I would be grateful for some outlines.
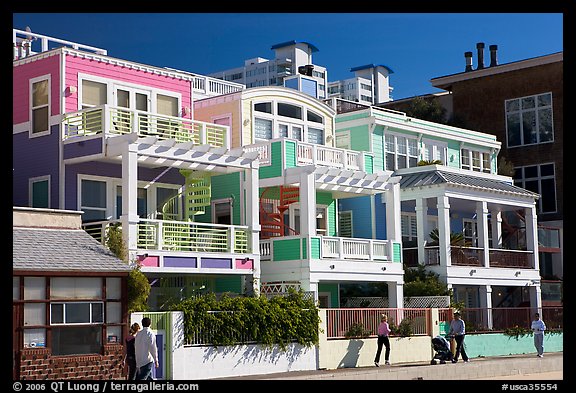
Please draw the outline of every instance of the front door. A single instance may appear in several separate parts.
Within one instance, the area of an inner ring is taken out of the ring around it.
[[[152,375],[154,379],[165,379],[165,354],[166,350],[165,341],[165,330],[159,330],[155,332],[156,336],[156,341],[158,352],[158,356],[159,368],[153,368]]]

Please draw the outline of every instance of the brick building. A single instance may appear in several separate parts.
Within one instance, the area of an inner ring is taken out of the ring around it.
[[[463,72],[430,79],[432,86],[449,92],[449,96],[426,94],[425,99],[438,99],[441,105],[447,109],[447,121],[456,117],[460,126],[495,135],[503,143],[498,158],[504,157],[514,168],[514,180],[516,185],[538,193],[541,197],[537,203],[540,251],[540,270],[543,281],[543,301],[545,297],[547,279],[563,279],[562,235],[563,231],[563,148],[564,144],[563,129],[563,52],[555,53],[498,65],[497,45],[489,45],[489,62],[484,60],[484,43],[477,43],[477,64],[474,68],[472,52],[465,52],[465,64]],[[379,105],[388,109],[407,110],[410,98]],[[518,218],[521,227],[522,217]]]
[[[35,379],[123,379],[123,339],[127,333],[127,278],[130,268],[81,228],[80,212],[47,209],[21,208],[14,207],[13,212],[13,378],[22,380]]]

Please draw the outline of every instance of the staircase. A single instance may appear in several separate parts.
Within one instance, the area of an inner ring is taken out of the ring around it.
[[[184,196],[184,211],[183,220],[192,221],[195,215],[204,214],[207,208],[211,203],[211,178],[209,173],[189,170],[180,170],[180,172],[185,178],[185,186],[184,191],[169,199],[162,207],[162,215],[164,220],[177,220],[180,216],[180,210],[178,205],[181,197]]]
[[[279,199],[266,198],[267,195],[271,193],[274,188],[266,188],[260,196],[260,224],[261,226],[260,239],[268,239],[272,237],[280,237],[285,235],[287,229],[290,236],[299,234],[293,229],[287,226],[284,220],[284,216],[289,207],[289,205],[299,200],[299,187],[279,186]]]

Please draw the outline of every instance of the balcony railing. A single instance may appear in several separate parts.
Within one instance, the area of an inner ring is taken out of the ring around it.
[[[312,244],[310,248],[318,247],[318,253],[316,256],[313,251],[306,255],[316,259],[376,261],[392,261],[392,244],[387,240],[379,240],[355,238],[332,237],[326,236],[311,236],[310,240]],[[285,255],[289,253],[296,259],[303,257],[306,251],[302,246],[302,240],[307,238],[304,236],[285,236],[260,241],[260,250],[261,260],[272,260],[274,255]],[[299,255],[295,247],[301,247]],[[291,240],[298,240],[292,243]]]
[[[213,253],[246,253],[251,252],[249,242],[251,233],[247,226],[234,226],[215,224],[192,223],[190,222],[141,219],[137,225],[137,245],[138,249],[190,252]],[[83,224],[83,228],[96,239],[102,242],[106,237],[107,230],[111,224],[120,222],[118,220],[87,223]]]
[[[534,253],[530,251],[499,249],[489,249],[489,259],[490,267],[505,268],[532,268],[531,263],[530,256]],[[473,247],[451,247],[451,266],[484,266],[484,249]],[[429,246],[425,248],[425,265],[429,266],[440,265],[439,246]],[[408,267],[416,267],[418,264],[417,248],[403,248],[403,258]]]
[[[126,134],[135,133],[142,137],[151,136],[156,137],[161,140],[173,139],[179,142],[192,142],[198,145],[208,144],[214,147],[229,147],[229,126],[213,124],[184,118],[162,115],[106,105],[104,105],[66,114],[63,119],[64,139],[101,134]]]
[[[103,55],[107,55],[107,50],[73,42],[43,35],[17,29],[13,29],[13,48],[14,46],[13,60],[19,59],[50,50],[55,48],[64,46],[86,51],[92,52]],[[39,43],[38,48],[34,47],[38,41]]]
[[[366,171],[364,156],[373,156],[371,153],[363,152],[320,145],[302,142],[296,140],[285,138],[282,138],[258,143],[244,147],[244,151],[258,151],[261,165],[267,165],[271,164],[272,156],[272,143],[279,142],[284,139],[296,143],[296,164],[299,166],[311,165],[345,169],[354,170]]]

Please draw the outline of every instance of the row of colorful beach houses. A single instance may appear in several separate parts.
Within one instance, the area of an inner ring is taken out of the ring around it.
[[[493,135],[409,117],[405,113],[338,99],[321,100],[284,85],[247,88],[239,84],[182,71],[137,63],[108,55],[105,50],[14,29],[13,96],[13,206],[81,212],[82,229],[103,242],[110,225],[120,225],[130,260],[138,263],[151,284],[150,309],[157,312],[172,299],[205,292],[251,295],[283,292],[288,286],[312,293],[320,308],[341,308],[340,285],[354,283],[386,283],[389,308],[403,308],[404,266],[422,266],[438,275],[466,306],[486,308],[526,306],[535,311],[542,308],[538,251],[537,194],[514,185],[512,178],[498,174],[498,155],[502,144]],[[118,300],[126,298],[126,287],[114,279],[126,276],[125,268],[97,274],[98,257],[83,259],[80,268],[46,274],[40,260],[14,268],[14,304],[23,309],[14,323],[19,327],[14,353],[20,360],[34,351],[49,350],[59,340],[81,336],[84,329],[96,327],[102,344],[117,348],[127,333],[128,315]],[[94,349],[89,345],[61,355],[89,355]],[[466,246],[450,244],[453,233],[464,233]]]

